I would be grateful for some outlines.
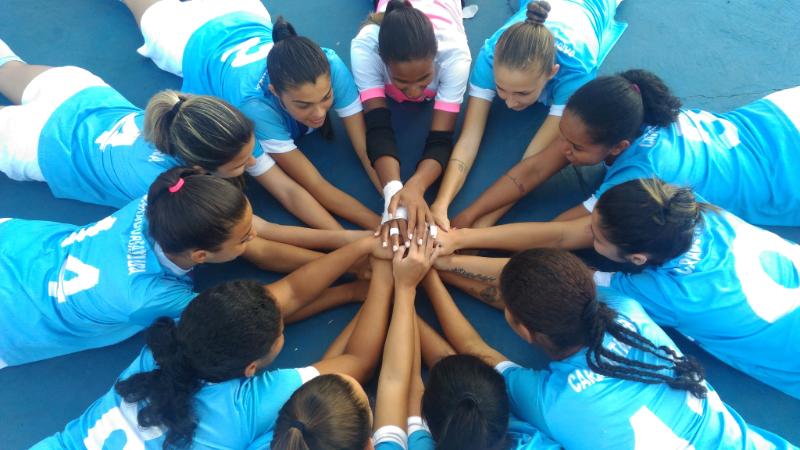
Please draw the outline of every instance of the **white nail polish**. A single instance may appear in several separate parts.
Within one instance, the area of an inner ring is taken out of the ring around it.
[[[399,248],[398,245],[393,245],[392,250],[393,252],[397,252],[398,248]]]
[[[382,241],[382,247],[385,248],[388,246],[388,243],[384,241],[383,243]]]

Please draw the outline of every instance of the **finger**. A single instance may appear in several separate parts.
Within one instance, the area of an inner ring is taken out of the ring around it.
[[[403,236],[407,238],[407,247],[414,237],[416,227],[416,223],[417,213],[416,208],[412,207],[408,207],[408,212],[407,233]]]
[[[408,226],[408,222],[404,220],[398,220],[400,232],[400,245],[404,245],[407,249],[409,247],[410,241],[405,238],[407,235]]]
[[[392,243],[392,251],[397,253],[398,248],[399,236],[401,232],[397,224],[401,221],[394,220],[389,222],[391,226],[389,230],[389,237]]]
[[[437,244],[435,245],[434,245],[430,254],[429,260],[432,265],[441,254],[443,249],[443,247]]]
[[[397,265],[399,263],[403,260],[403,256],[404,252],[400,251],[395,251],[392,258],[393,262],[393,265]]]
[[[436,223],[443,231],[447,232],[450,231],[450,224],[449,220],[446,216],[438,215],[434,217],[435,224]]]
[[[417,245],[423,245],[427,231],[428,224],[433,223],[433,218],[428,218],[425,212],[425,208],[421,208],[418,212],[418,218],[416,226],[416,230],[415,234],[417,238]]]
[[[399,204],[399,195],[395,194],[391,199],[387,209],[387,211],[390,215],[394,216],[394,215]]]
[[[393,221],[389,221],[389,222],[384,223],[381,228],[381,244],[383,248],[384,248],[388,247],[389,243],[389,229],[392,222]]]

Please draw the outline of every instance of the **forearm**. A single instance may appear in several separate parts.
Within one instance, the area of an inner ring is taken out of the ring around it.
[[[420,327],[428,325],[417,315],[414,340],[414,350],[413,363],[410,376],[410,383],[408,397],[407,415],[410,417],[417,417],[421,416],[421,403],[424,392],[424,384],[421,375],[421,332]]]
[[[335,230],[343,228],[330,213],[304,188],[294,180],[289,177],[280,167],[274,167],[255,179],[285,208],[304,223],[314,228]]]
[[[398,160],[391,156],[384,156],[377,159],[374,164],[374,167],[378,176],[381,186],[381,191],[388,182],[396,180],[400,181],[400,165]]]
[[[272,294],[278,303],[284,316],[289,316],[315,298],[327,287],[344,273],[362,256],[368,253],[375,244],[372,237],[359,240],[326,255],[320,257],[296,270],[282,279],[267,286],[268,291]]]
[[[590,215],[591,213],[581,204],[567,210],[558,215],[553,221],[570,221],[582,218]]]
[[[427,367],[431,368],[442,359],[456,353],[452,346],[437,332],[421,318],[417,317],[417,328],[419,333],[421,358]]]
[[[287,273],[305,264],[315,260],[325,254],[288,244],[268,240],[259,236],[247,243],[243,257],[255,265],[260,269],[270,271],[282,273]]]
[[[363,113],[358,113],[351,116],[342,118],[344,125],[353,147],[368,176],[378,191],[382,192],[382,185],[377,173],[373,167],[367,154],[366,133],[366,127]]]
[[[424,159],[419,164],[415,173],[408,180],[405,184],[407,186],[413,186],[419,189],[424,193],[438,178],[442,172],[442,166],[434,160],[430,159]]]
[[[497,286],[499,282],[500,274],[510,258],[494,258],[466,255],[451,255],[437,258],[435,265],[437,270],[452,273],[466,279],[480,282],[488,285]]]
[[[354,281],[325,289],[319,296],[312,301],[288,316],[284,317],[284,323],[293,323],[301,321],[320,313],[339,306],[365,300],[359,297],[359,291],[362,289],[360,285],[367,282],[363,281]]]
[[[492,307],[502,310],[505,306],[504,302],[499,293],[499,288],[496,282],[483,282],[473,279],[469,279],[448,271],[443,270],[438,273],[440,277],[448,286],[452,286],[483,302]]]
[[[310,249],[325,250],[336,249],[362,238],[371,235],[371,231],[355,230],[317,230],[304,227],[292,226],[270,223],[265,223],[257,229],[259,237],[274,241]]]
[[[355,224],[364,229],[376,229],[380,224],[380,217],[375,213],[366,208],[365,206],[353,197],[324,180],[320,180],[316,185],[310,187],[310,191],[313,196],[318,199],[325,208],[337,215]]]
[[[448,291],[434,271],[422,282],[424,287],[448,341],[459,354],[483,354],[489,347],[461,312],[454,302]]]
[[[513,251],[520,251],[532,248],[561,248],[570,250],[591,247],[593,239],[589,228],[590,216],[566,222],[534,222],[507,224],[486,228],[464,229],[454,231],[456,237],[453,243],[452,250],[465,249],[489,249]]]

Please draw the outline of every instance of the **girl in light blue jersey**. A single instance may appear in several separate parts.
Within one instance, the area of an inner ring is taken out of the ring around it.
[[[245,448],[260,435],[271,434],[280,408],[293,392],[307,382],[321,384],[332,377],[351,390],[370,377],[375,368],[386,332],[391,294],[385,275],[391,276],[391,268],[377,266],[370,292],[348,341],[339,354],[300,369],[267,369],[284,345],[284,325],[288,318],[342,273],[334,269],[357,254],[365,254],[376,248],[375,239],[368,239],[349,249],[335,252],[298,270],[281,280],[265,286],[252,281],[232,281],[204,291],[190,302],[178,321],[165,317],[159,319],[149,328],[146,348],[121,375],[113,388],[89,407],[82,416],[66,425],[65,429],[36,445],[34,449],[89,449]],[[350,417],[355,422],[364,418]]]
[[[366,159],[365,128],[360,100],[350,72],[333,50],[321,48],[311,40],[297,36],[292,26],[280,18],[273,28],[269,14],[260,0],[199,1],[156,0],[125,0],[139,25],[145,42],[138,52],[150,58],[161,68],[184,78],[183,90],[192,93],[215,95],[229,101],[255,123],[256,144],[253,154],[257,162],[247,170],[270,192],[282,189],[285,181],[270,174],[275,164],[288,174],[288,178],[303,187],[320,205],[308,224],[317,228],[336,229],[340,227],[327,210],[365,228],[377,228],[378,216],[355,199],[327,181],[300,150],[294,141],[315,130],[330,131],[329,111],[333,108],[343,121],[354,147]]]
[[[608,285],[639,300],[658,323],[673,327],[694,340],[710,353],[747,374],[792,396],[800,399],[800,338],[797,334],[800,318],[800,247],[774,234],[750,225],[730,213],[700,202],[689,188],[679,188],[656,179],[629,181],[611,188],[599,198],[591,223],[595,250],[614,261],[626,261],[645,268],[639,273],[598,273],[600,284]]]
[[[515,201],[569,164],[581,166],[603,163],[607,170],[603,183],[591,198],[561,215],[560,219],[587,218],[598,198],[612,186],[637,178],[658,177],[670,183],[692,186],[704,199],[729,211],[751,223],[788,226],[800,224],[800,186],[796,177],[797,151],[800,144],[800,87],[783,90],[727,113],[720,114],[699,110],[682,110],[680,100],[673,95],[663,81],[653,74],[642,70],[630,70],[617,75],[598,78],[576,91],[567,104],[560,127],[564,140],[563,145],[549,149],[512,169],[506,178],[517,180],[523,188],[514,187],[512,183],[497,182],[463,213],[471,218]]]
[[[619,0],[555,0],[543,1],[521,0],[519,10],[496,32],[483,45],[472,70],[466,116],[461,134],[455,146],[432,210],[437,223],[445,229],[449,230],[448,208],[464,183],[477,154],[488,118],[491,104],[495,96],[499,96],[511,110],[522,110],[537,102],[541,102],[550,107],[549,114],[530,142],[520,164],[530,164],[534,156],[557,145],[560,119],[569,96],[584,84],[595,78],[598,69],[627,26],[614,20]],[[469,209],[453,219],[458,228],[470,226],[484,214],[493,213],[494,209],[475,215]],[[479,221],[482,226],[492,225],[507,209],[503,209]],[[548,170],[547,166],[536,164],[537,170]]]
[[[390,268],[386,261],[379,261],[384,289],[394,290],[391,320],[386,336],[380,377],[378,385],[374,419],[365,392],[358,384],[351,387],[341,380],[332,379],[309,383],[296,391],[280,410],[269,446],[274,450],[361,450],[367,448],[383,450],[407,449],[407,411],[413,370],[419,370],[419,341],[416,328],[417,319],[414,304],[417,285],[429,270],[438,253],[434,238],[427,233],[422,243],[415,241],[407,252],[396,252]],[[258,446],[250,446],[254,449],[267,449],[267,440],[261,440]],[[341,336],[349,335],[349,341],[355,339],[355,331],[345,330]],[[365,319],[363,310],[357,318],[359,324]],[[335,351],[335,343],[326,355]],[[375,430],[370,442],[370,428]]]
[[[240,189],[224,179],[207,175],[199,169],[176,168],[164,173],[153,183],[147,196],[135,200],[117,212],[95,223],[80,227],[69,224],[6,218],[0,225],[0,325],[4,331],[0,337],[0,367],[20,364],[120,342],[149,326],[155,318],[162,316],[176,317],[194,296],[190,271],[198,264],[227,262],[245,253],[251,254],[251,259],[259,259],[269,243],[255,236],[251,205]],[[344,289],[332,293],[334,303],[351,295]],[[271,264],[268,255],[262,265],[285,264],[282,260]]]
[[[10,61],[0,66],[0,92],[16,104],[0,109],[0,141],[4,142],[0,152],[0,170],[16,181],[47,181],[56,197],[120,207],[145,194],[150,185],[161,172],[180,165],[196,165],[225,178],[241,176],[246,166],[252,165],[253,125],[240,112],[224,101],[208,96],[189,95],[166,90],[154,96],[144,111],[136,107],[100,79],[86,70],[75,67],[56,67],[28,65],[20,61]]]
[[[506,304],[505,315],[510,326],[523,340],[545,351],[554,360],[543,370],[527,369],[515,364],[486,344],[464,317],[443,287],[438,295],[431,295],[431,300],[448,340],[458,352],[474,355],[495,368],[504,378],[511,413],[537,434],[523,442],[500,444],[492,448],[504,448],[633,449],[637,448],[758,449],[797,449],[779,437],[746,424],[738,414],[723,403],[715,391],[703,380],[702,367],[692,358],[681,355],[667,335],[655,324],[635,301],[607,289],[596,291],[590,271],[577,257],[563,250],[527,250],[515,256],[503,267],[500,278],[500,290]],[[443,411],[431,403],[430,409],[445,418],[433,417],[423,400],[423,416],[427,418],[433,437],[439,440],[436,448],[488,448],[479,444],[443,445],[442,436],[456,440],[461,436],[450,434],[450,427],[467,434],[484,410],[483,398],[468,395],[467,383],[452,379],[464,376],[483,376],[472,371],[450,372],[448,380],[429,381],[425,395],[438,402],[440,397],[462,399],[455,410]],[[487,415],[492,403],[485,402]],[[467,423],[454,424],[456,418]]]

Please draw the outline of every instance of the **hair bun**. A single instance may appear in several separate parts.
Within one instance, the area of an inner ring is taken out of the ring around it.
[[[534,25],[543,25],[545,22],[551,9],[550,5],[547,1],[541,0],[537,0],[527,4],[526,18],[525,22]]]
[[[294,28],[292,24],[287,21],[280,15],[273,26],[272,37],[274,43],[277,43],[285,39],[292,37],[297,36],[297,33]]]
[[[404,9],[405,8],[413,8],[413,6],[409,0],[391,0],[388,4],[385,10],[385,13],[390,13],[391,11]]]

